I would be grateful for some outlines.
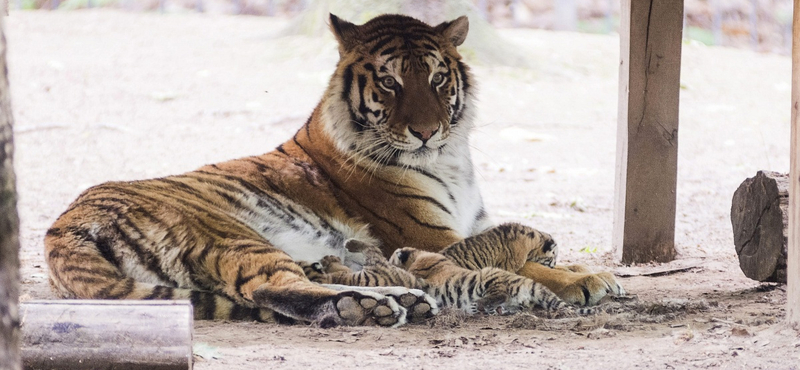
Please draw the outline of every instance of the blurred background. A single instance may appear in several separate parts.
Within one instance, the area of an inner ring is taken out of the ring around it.
[[[97,7],[108,7],[134,11],[152,11],[169,13],[184,12],[198,12],[218,14],[234,14],[290,18],[320,10],[320,5],[336,9],[338,5],[361,10],[364,21],[381,12],[375,10],[375,5],[383,9],[393,3],[423,13],[434,13],[430,17],[420,14],[413,14],[420,18],[441,19],[446,7],[470,5],[473,11],[493,26],[501,28],[529,28],[600,33],[612,33],[617,31],[619,23],[620,0],[499,0],[371,1],[264,0],[7,0],[11,9],[32,9],[67,10]],[[685,37],[709,45],[717,45],[747,48],[758,51],[788,54],[790,50],[791,34],[792,0],[685,0]]]

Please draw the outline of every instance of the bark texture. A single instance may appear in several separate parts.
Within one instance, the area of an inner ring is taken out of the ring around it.
[[[742,270],[746,276],[757,281],[787,283],[787,247],[788,225],[789,185],[788,175],[769,171],[759,171],[754,177],[746,179],[735,192],[732,200],[731,219],[735,246]]]
[[[19,223],[16,205],[15,175],[13,169],[13,121],[10,106],[10,98],[6,60],[6,42],[3,30],[3,24],[4,16],[0,15],[0,369],[20,369],[18,304],[19,286],[19,241],[18,237]]]

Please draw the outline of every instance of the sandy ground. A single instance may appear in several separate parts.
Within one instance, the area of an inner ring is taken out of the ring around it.
[[[786,288],[747,280],[738,268],[729,221],[730,198],[740,182],[761,169],[789,171],[790,59],[781,56],[685,44],[683,60],[677,230],[678,261],[665,266],[618,266],[611,252],[617,97],[618,37],[525,30],[504,30],[500,34],[530,55],[531,68],[474,66],[480,88],[479,123],[473,137],[474,157],[487,206],[497,221],[520,221],[551,232],[559,242],[564,262],[582,263],[621,274],[664,267],[697,266],[669,276],[620,278],[632,299],[602,304],[605,314],[583,319],[546,319],[540,311],[508,317],[460,318],[451,314],[425,324],[395,329],[367,328],[322,329],[306,326],[197,322],[195,326],[196,369],[293,368],[516,368],[568,369],[699,368],[794,369],[800,367],[800,336],[784,326]],[[307,117],[323,91],[337,58],[331,38],[275,37],[287,22],[268,18],[174,14],[166,15],[95,10],[68,12],[12,12],[6,21],[9,67],[16,127],[16,164],[22,224],[22,261],[23,299],[50,299],[41,241],[47,228],[83,188],[103,181],[147,178],[186,171],[204,164],[268,151],[289,137]]]

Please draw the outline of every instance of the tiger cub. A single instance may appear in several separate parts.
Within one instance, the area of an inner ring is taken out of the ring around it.
[[[594,273],[583,265],[556,266],[558,251],[557,244],[549,234],[519,223],[506,223],[464,239],[447,247],[439,252],[461,267],[473,270],[493,267],[528,277],[552,290],[563,300],[571,304],[580,305],[595,305],[604,295],[591,294],[590,291],[604,291],[608,294],[625,295],[625,290],[616,280],[612,274],[607,272]],[[565,285],[557,283],[570,280],[582,283]]]
[[[496,267],[489,267],[473,270],[461,267],[443,254],[423,251],[408,246],[395,251],[388,261],[392,264],[401,267],[426,282],[428,294],[436,298],[440,306],[453,306],[471,314],[480,312],[488,314],[509,314],[517,312],[522,309],[537,305],[550,311],[573,312],[580,314],[591,314],[595,312],[593,308],[573,308],[544,286],[532,280]]]
[[[439,252],[446,256],[460,267],[476,270],[488,267],[496,267],[516,274],[528,261],[550,267],[555,267],[558,251],[557,244],[549,234],[518,223],[506,223],[453,244]]]
[[[564,310],[567,305],[547,288],[527,278],[515,274],[527,261],[553,267],[557,256],[557,246],[549,234],[518,224],[503,224],[489,231],[469,238],[445,248],[441,254],[406,248],[396,250],[388,262],[377,247],[351,239],[346,245],[349,251],[362,253],[367,257],[362,271],[354,272],[342,264],[338,257],[327,256],[317,263],[301,263],[310,279],[319,283],[364,286],[378,286],[395,285],[422,289],[435,299],[438,306],[454,306],[469,313],[507,314],[535,304],[550,310]],[[579,313],[592,313],[592,309],[580,309]]]

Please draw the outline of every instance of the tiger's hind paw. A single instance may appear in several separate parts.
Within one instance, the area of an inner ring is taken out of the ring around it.
[[[373,291],[360,291],[345,289],[339,290],[326,289],[308,282],[304,282],[294,287],[278,287],[265,284],[253,291],[252,299],[258,306],[270,309],[282,315],[298,320],[317,323],[321,327],[326,328],[340,326],[376,325],[390,327],[397,327],[406,323],[407,310],[396,302],[394,298]]]
[[[409,322],[416,323],[426,320],[438,314],[439,312],[439,308],[434,299],[423,291],[418,289],[408,289],[407,291],[401,294],[386,294],[393,298],[403,307],[407,309],[407,318]]]
[[[321,327],[327,327],[341,325],[355,326],[360,325],[376,325],[390,327],[397,327],[406,323],[407,310],[396,302],[392,297],[370,292],[345,291],[338,293],[334,299],[335,306],[338,313],[338,318],[341,322],[335,318],[327,317],[320,320],[319,323]]]

